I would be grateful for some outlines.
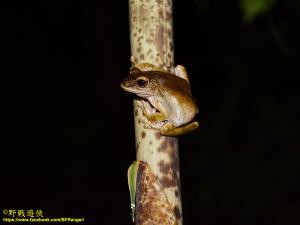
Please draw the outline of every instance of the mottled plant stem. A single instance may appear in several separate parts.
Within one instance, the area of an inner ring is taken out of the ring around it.
[[[172,0],[129,0],[130,20],[131,53],[137,63],[150,63],[163,68],[168,71],[173,72],[174,65],[173,42],[172,13]],[[144,128],[144,124],[140,121],[146,121],[140,108],[136,106],[137,99],[134,102],[135,127],[136,149],[136,153],[137,159],[147,163],[161,186],[161,190],[166,197],[167,201],[171,208],[176,219],[176,224],[181,225],[182,221],[181,195],[180,186],[179,160],[178,155],[178,142],[177,138],[171,137],[161,136],[159,131]],[[137,220],[138,225],[146,224],[141,218]],[[137,196],[137,198],[143,198],[143,196]],[[138,194],[143,194],[140,190]],[[135,215],[138,217],[143,215]],[[141,213],[141,210],[136,211]]]

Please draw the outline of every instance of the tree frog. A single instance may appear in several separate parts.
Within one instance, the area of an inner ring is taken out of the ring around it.
[[[193,120],[198,111],[196,103],[191,93],[189,81],[187,73],[184,67],[180,65],[176,66],[173,74],[168,72],[161,68],[151,64],[147,63],[134,64],[134,61],[130,71],[129,76],[122,81],[120,85],[126,91],[131,92],[142,98],[138,103],[138,107],[140,107],[148,121],[142,121],[150,128],[160,130],[160,134],[166,136],[177,136],[185,134],[198,128],[199,123]]]

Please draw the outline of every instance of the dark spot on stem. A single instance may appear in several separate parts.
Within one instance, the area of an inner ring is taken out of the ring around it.
[[[166,37],[165,32],[164,26],[160,25],[158,29],[158,31],[156,35],[156,39],[155,41],[158,48],[159,49],[164,49],[164,47],[165,35]]]
[[[143,131],[141,134],[141,138],[144,139],[146,135],[147,134]]]
[[[174,179],[170,179],[169,177],[164,175],[160,180],[162,187],[162,188],[175,187],[176,185],[176,183]]]
[[[174,209],[173,210],[175,215],[177,219],[180,219],[181,218],[181,214],[179,209],[178,206],[174,206]]]
[[[160,171],[164,174],[168,174],[171,168],[170,164],[169,163],[165,163],[164,160],[161,160],[158,164]]]
[[[160,140],[161,138],[160,132],[155,132],[155,136],[157,140]]]
[[[169,142],[168,144],[168,140],[169,139],[165,138],[158,148],[157,151],[160,152],[164,152],[168,150]]]

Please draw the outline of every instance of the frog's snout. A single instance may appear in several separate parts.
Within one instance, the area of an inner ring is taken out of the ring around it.
[[[126,78],[122,80],[120,84],[120,87],[125,90],[127,90],[131,85],[130,84],[130,80],[129,82],[128,78]]]

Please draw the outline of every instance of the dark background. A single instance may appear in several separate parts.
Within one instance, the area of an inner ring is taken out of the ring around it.
[[[128,167],[135,158],[132,110],[132,95],[121,91],[119,81],[126,76],[129,69],[130,50],[127,1],[102,1],[42,0],[17,2],[2,7],[2,73],[2,134],[1,162],[2,167],[0,205],[2,209],[42,209],[45,217],[85,217],[88,224],[131,224],[126,172]],[[299,78],[300,2],[279,0],[272,7],[251,19],[245,19],[245,11],[241,10],[240,1],[175,0],[174,5],[174,31],[176,63],[185,65],[190,75],[193,93],[199,104],[200,111],[198,117],[202,127],[195,132],[180,138],[180,156],[182,183],[183,211],[185,224],[216,225],[258,225],[262,224],[283,225],[300,224],[299,185],[300,158],[299,147]]]

